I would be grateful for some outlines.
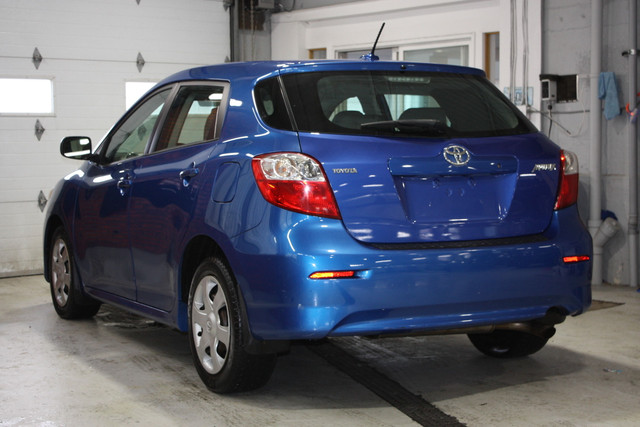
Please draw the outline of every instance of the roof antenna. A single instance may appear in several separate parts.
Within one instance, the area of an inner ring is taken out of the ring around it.
[[[378,41],[383,30],[385,25],[385,23],[383,22],[373,46],[371,52],[367,54],[361,56],[361,59],[367,61],[377,61],[381,58],[375,55],[375,51]]]

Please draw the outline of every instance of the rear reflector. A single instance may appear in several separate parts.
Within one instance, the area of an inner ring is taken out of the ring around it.
[[[311,279],[330,279],[347,278],[351,278],[355,277],[356,271],[322,271],[320,272],[316,272],[312,273],[309,277]]]
[[[575,263],[579,262],[588,261],[590,260],[590,257],[586,255],[581,255],[577,256],[569,256],[563,257],[563,262],[568,264],[571,263]]]

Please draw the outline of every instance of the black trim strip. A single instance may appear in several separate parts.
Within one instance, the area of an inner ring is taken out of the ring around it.
[[[458,241],[435,242],[405,243],[366,243],[366,245],[379,250],[414,250],[437,249],[454,249],[499,246],[514,245],[520,245],[544,242],[549,240],[545,235],[541,234],[512,237],[491,239]]]
[[[457,427],[466,426],[455,418],[445,413],[421,397],[412,393],[395,381],[385,376],[332,343],[326,339],[321,341],[308,343],[306,347],[386,401],[416,422],[423,426],[432,426],[436,427],[447,426]]]
[[[277,78],[280,89],[289,118],[291,124],[294,132],[299,132],[299,131],[293,110],[281,74],[278,74]]]

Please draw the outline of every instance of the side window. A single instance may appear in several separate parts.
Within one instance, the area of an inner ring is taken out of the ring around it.
[[[180,89],[168,113],[166,121],[154,151],[158,151],[192,144],[217,139],[220,132],[221,117],[220,108],[223,99],[225,86],[221,85],[187,85]]]
[[[352,97],[345,100],[338,105],[329,116],[329,120],[334,123],[334,124],[343,128],[354,129],[359,130],[362,124],[367,121],[362,105],[358,97]]]
[[[274,128],[285,130],[293,130],[293,126],[289,117],[280,86],[278,78],[270,78],[261,81],[256,85],[255,92],[256,103],[259,115],[265,124]]]
[[[434,98],[428,95],[402,94],[386,94],[385,98],[393,119],[394,120],[436,120],[449,126],[451,124],[446,115],[445,112]]]
[[[105,161],[109,163],[118,161],[129,158],[136,157],[144,153],[147,144],[153,132],[155,124],[168,97],[170,90],[165,90],[154,95],[140,106],[137,110],[127,118],[112,135],[108,143],[105,154]]]
[[[333,111],[330,115],[329,118],[330,121],[334,121],[335,117],[339,114],[345,111],[356,111],[364,115],[364,110],[360,101],[359,98],[354,96],[347,99],[340,103]]]

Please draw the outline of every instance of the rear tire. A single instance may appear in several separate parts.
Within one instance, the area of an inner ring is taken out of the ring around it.
[[[69,239],[61,226],[54,232],[51,240],[52,242],[49,253],[50,257],[50,288],[53,305],[57,313],[61,318],[68,319],[89,318],[95,315],[99,310],[101,303],[83,294],[78,286],[73,255],[69,245]]]
[[[203,261],[197,269],[192,280],[188,304],[189,330],[189,340],[194,364],[201,379],[210,390],[220,394],[252,390],[263,386],[269,379],[274,369],[277,356],[273,354],[259,355],[250,354],[244,349],[245,335],[249,330],[244,324],[235,283],[227,267],[218,258],[208,258]]]
[[[481,352],[489,356],[497,358],[518,358],[530,355],[538,351],[544,347],[549,339],[535,335],[520,331],[508,330],[498,330],[487,334],[469,334],[468,336],[473,345]]]

